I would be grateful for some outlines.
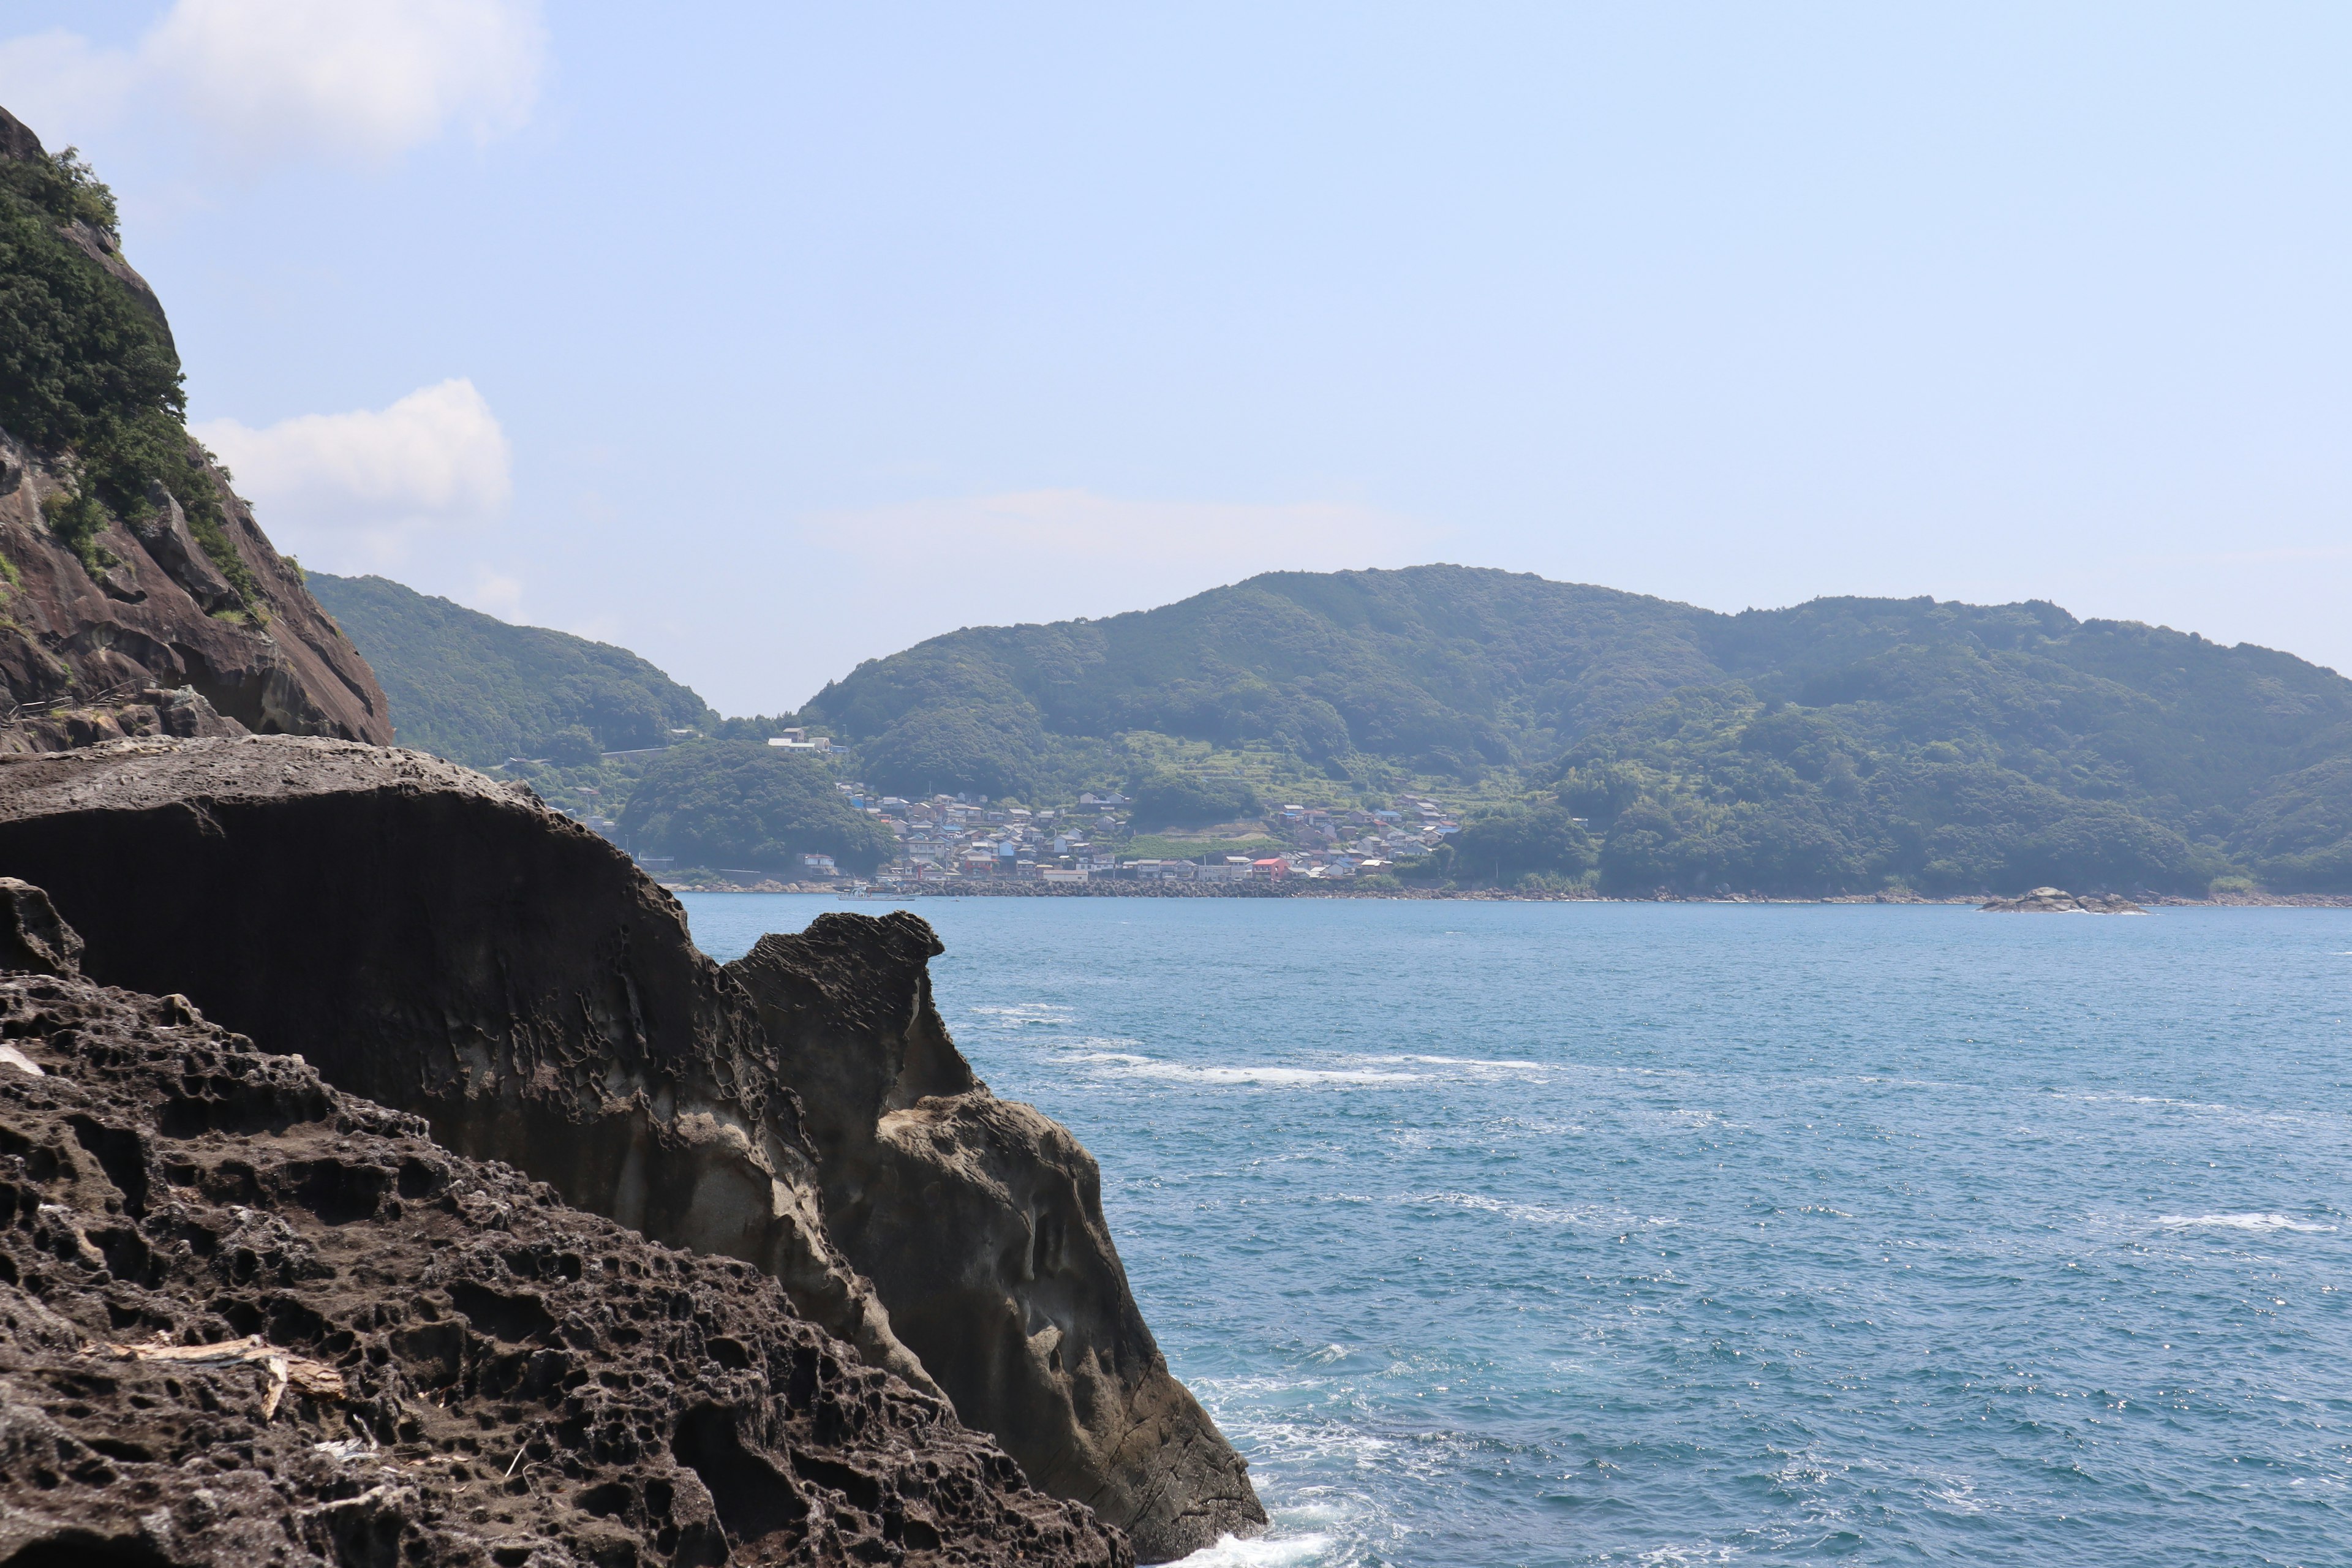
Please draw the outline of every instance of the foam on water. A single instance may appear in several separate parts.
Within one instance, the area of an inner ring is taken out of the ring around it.
[[[2235,1214],[2166,1215],[2158,1216],[2156,1224],[2179,1228],[2214,1227],[2258,1232],[2286,1231],[2311,1233],[2333,1232],[2336,1226],[2300,1221],[2274,1213],[2239,1213]]]
[[[2352,970],[2315,961],[2352,948],[2352,910],[2168,910],[2141,922],[1998,921],[1944,908],[1444,904],[1404,901],[924,900],[946,943],[934,990],[958,1040],[992,1087],[1066,1121],[1101,1161],[1104,1205],[1140,1304],[1173,1367],[1248,1458],[1275,1528],[1190,1561],[1343,1568],[1939,1561],[2027,1567],[2343,1562],[2352,1522],[2352,1127],[2344,1068]],[[688,896],[698,941],[720,958],[834,906],[817,899]]]
[[[1078,1055],[1076,1058],[1099,1065],[1107,1072],[1121,1076],[1152,1078],[1204,1085],[1286,1088],[1323,1085],[1377,1085],[1418,1082],[1421,1075],[1370,1070],[1312,1068],[1270,1065],[1232,1066],[1183,1064],[1126,1053],[1096,1052]]]
[[[1215,1544],[1180,1560],[1185,1568],[1297,1568],[1324,1562],[1330,1543],[1328,1536],[1312,1533],[1276,1537],[1271,1536],[1244,1541],[1227,1535]]]

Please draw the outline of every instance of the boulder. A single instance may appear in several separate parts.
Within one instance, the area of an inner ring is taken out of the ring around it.
[[[423,1121],[336,1090],[311,1067],[209,1024],[183,998],[139,995],[66,975],[0,975],[0,1563],[187,1568],[429,1563],[461,1568],[847,1563],[1127,1568],[1132,1552],[1084,1508],[1035,1490],[993,1443],[798,1315],[779,1284],[745,1263],[681,1252],[562,1204],[552,1187],[436,1146]]]
[[[899,1338],[920,1356],[968,1424],[991,1432],[1047,1491],[1085,1501],[1129,1533],[1141,1561],[1176,1559],[1229,1534],[1253,1535],[1267,1523],[1242,1459],[1171,1371],[1133,1298],[1102,1210],[1097,1165],[1069,1131],[1026,1105],[997,1100],[961,1056],[932,1002],[927,960],[943,951],[928,923],[903,910],[879,918],[826,912],[798,935],[769,934],[727,970],[752,996],[779,1077],[799,1090],[833,1238],[877,1290]]]
[[[43,889],[13,878],[0,877],[0,971],[22,971],[65,976],[78,976],[83,943],[79,934],[60,918]]]

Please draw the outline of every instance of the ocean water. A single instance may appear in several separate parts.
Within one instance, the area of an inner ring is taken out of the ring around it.
[[[936,995],[961,1047],[998,1093],[1031,1100],[1072,1127],[1103,1163],[1105,1204],[1137,1295],[1171,1362],[1245,1455],[1276,1523],[1269,1537],[1200,1553],[1196,1564],[1905,1563],[2352,1563],[2352,911],[2165,910],[2146,918],[1997,916],[1953,908],[1330,901],[929,900],[916,906],[944,938]],[[687,899],[698,941],[722,958],[842,904],[814,898],[709,895]]]

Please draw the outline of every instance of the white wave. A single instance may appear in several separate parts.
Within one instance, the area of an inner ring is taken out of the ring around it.
[[[1693,1568],[1699,1564],[1731,1563],[1738,1554],[1736,1548],[1710,1543],[1690,1545],[1671,1544],[1653,1548],[1640,1553],[1633,1561],[1658,1568]]]
[[[1623,1210],[1591,1205],[1561,1206],[1513,1203],[1477,1194],[1442,1192],[1407,1197],[1402,1201],[1412,1204],[1452,1206],[1477,1212],[1494,1214],[1528,1223],[1589,1226],[1622,1230],[1636,1226],[1671,1226],[1679,1223],[1673,1218],[1639,1216]]]
[[[1401,1054],[1360,1057],[1352,1059],[1371,1063],[1402,1063],[1436,1066],[1450,1066],[1488,1070],[1540,1073],[1550,1070],[1551,1064],[1522,1059],[1500,1059],[1464,1058],[1434,1055]]]
[[[1370,1085],[1419,1081],[1422,1075],[1369,1070],[1305,1068],[1273,1066],[1192,1066],[1121,1053],[1087,1053],[1076,1058],[1099,1064],[1116,1076],[1148,1078],[1224,1086],[1267,1087],[1297,1087],[1327,1084]]]
[[[1041,1003],[1021,1003],[1003,1005],[980,1005],[971,1007],[970,1011],[976,1015],[1014,1020],[1066,1020],[1075,1016],[1072,1008],[1059,1005]]]
[[[2282,1230],[2306,1233],[2334,1232],[2336,1226],[2299,1221],[2276,1213],[2234,1213],[2191,1215],[2168,1215],[2157,1216],[2156,1224],[2179,1228],[2201,1227],[2222,1227],[2262,1233]]]
[[[1244,1541],[1227,1534],[1213,1544],[1180,1560],[1179,1568],[1292,1568],[1318,1562],[1329,1548],[1329,1537],[1317,1533],[1286,1538],[1271,1536]]]

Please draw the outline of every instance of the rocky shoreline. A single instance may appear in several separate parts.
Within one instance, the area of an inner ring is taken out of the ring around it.
[[[0,1378],[0,1521],[31,1550],[108,1549],[142,1563],[571,1563],[1161,1562],[1265,1525],[1244,1464],[1168,1368],[1133,1299],[1102,1213],[1096,1164],[1065,1128],[990,1093],[956,1049],[931,1001],[927,964],[940,944],[918,917],[833,912],[723,968],[693,947],[680,907],[607,842],[519,790],[421,753],[305,737],[123,741],[73,752],[0,757],[0,875],[22,879],[0,964],[51,976],[5,1037],[38,1073],[0,1052],[0,1180],[19,1195],[0,1241],[54,1259],[0,1265],[0,1313],[40,1328],[43,1356]],[[425,1481],[304,1462],[254,1406],[203,1441],[152,1446],[118,1370],[100,1401],[58,1368],[107,1344],[154,1344],[159,1357],[259,1336],[253,1364],[313,1364],[373,1399],[359,1426],[283,1394],[310,1442],[395,1450]],[[211,1495],[223,1446],[247,1468],[285,1450],[231,1530],[152,1523],[158,1501]],[[376,1544],[357,1557],[311,1546],[255,1556],[260,1534],[308,1544],[345,1515]],[[127,1064],[121,1087],[69,1105],[40,1100]],[[73,1458],[83,1492],[53,1487],[44,1444]],[[228,1240],[240,1226],[291,1235],[274,1255]],[[228,1215],[198,1236],[175,1216],[205,1204]],[[825,1415],[833,1386],[861,1414]],[[597,1411],[635,1400],[609,1433]]]
[[[746,1264],[676,1250],[563,1204],[555,1190],[504,1165],[457,1157],[430,1140],[426,1122],[339,1092],[299,1057],[268,1054],[205,1019],[187,1001],[100,986],[69,973],[0,979],[0,1183],[13,1211],[0,1244],[0,1554],[11,1563],[574,1564],[956,1561],[1124,1567],[1133,1552],[1085,1506],[1048,1497],[939,1399],[876,1367],[800,1316],[779,1283]]]

